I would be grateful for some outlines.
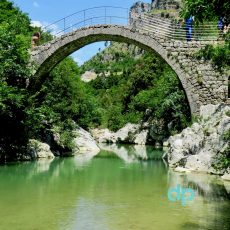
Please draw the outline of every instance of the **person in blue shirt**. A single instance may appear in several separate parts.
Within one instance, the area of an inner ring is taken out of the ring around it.
[[[194,20],[194,18],[195,17],[191,16],[185,20],[186,35],[186,37],[187,41],[191,41],[192,39],[192,33],[193,27],[192,29],[192,24]]]
[[[223,37],[224,24],[224,20],[223,17],[220,17],[219,21],[218,19],[217,27],[219,31],[219,38]]]

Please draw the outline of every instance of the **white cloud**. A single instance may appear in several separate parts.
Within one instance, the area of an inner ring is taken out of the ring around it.
[[[43,31],[47,31],[49,32],[53,35],[61,36],[63,33],[59,28],[59,26],[55,24],[51,24],[45,21],[42,21],[44,22],[34,20],[33,22],[32,20],[30,25],[33,27],[40,27]]]
[[[35,1],[34,0],[33,5],[34,7],[38,8],[39,6],[39,4]]]
[[[80,67],[83,63],[84,65],[84,61],[78,56],[74,56],[73,58],[75,62],[77,62]]]

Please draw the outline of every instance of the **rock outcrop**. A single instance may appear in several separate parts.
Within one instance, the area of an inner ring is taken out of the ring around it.
[[[29,139],[28,149],[28,153],[32,160],[33,159],[53,159],[55,157],[53,153],[51,152],[49,144],[43,143],[37,140],[31,139],[30,141]]]
[[[221,178],[224,180],[229,181],[229,184],[230,182],[230,168],[228,168],[225,173]],[[229,192],[230,190],[230,184],[229,185]]]
[[[197,171],[201,171],[210,173],[223,174],[224,170],[217,171],[213,166],[217,161],[219,155],[220,157],[229,146],[229,140],[224,139],[224,135],[230,128],[230,105],[207,105],[201,107],[200,117],[200,121],[193,124],[192,126],[185,129],[181,133],[176,135],[169,138],[169,147],[167,151],[168,160],[170,167],[181,167],[185,169]]]
[[[93,138],[90,133],[83,129],[79,127],[74,132],[74,133],[76,137],[74,139],[74,146],[75,146],[73,150],[74,154],[86,154],[90,153],[94,155],[98,154],[100,152],[100,148],[98,147],[96,142]]]
[[[224,180],[230,181],[230,174],[229,173],[225,173],[221,178]]]
[[[81,80],[84,82],[89,82],[97,78],[97,74],[95,72],[91,71],[86,71],[85,73],[81,75]]]
[[[141,124],[137,124],[127,123],[124,127],[120,129],[116,132],[113,132],[108,129],[95,129],[91,130],[91,132],[95,140],[100,143],[124,143],[140,145],[147,145],[145,144],[155,145],[155,147],[159,147],[162,146],[164,140],[164,136],[160,127],[160,126],[159,122],[157,125],[151,122],[142,122]]]
[[[145,145],[147,142],[148,134],[148,130],[144,129],[141,128],[141,125],[137,124],[135,124],[127,123],[124,127],[120,129],[116,132],[111,132],[110,130],[106,129],[94,129],[92,130],[92,134],[95,140],[100,143],[128,143],[140,145]]]

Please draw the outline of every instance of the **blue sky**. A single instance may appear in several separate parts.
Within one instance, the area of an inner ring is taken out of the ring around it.
[[[134,4],[138,0],[13,0],[16,6],[18,6],[23,12],[28,13],[31,20],[38,24],[47,25],[53,22],[71,14],[78,11],[93,7],[102,6],[116,6],[121,7],[128,8]],[[75,60],[80,64],[81,64],[97,53],[99,48],[104,49],[104,42],[99,42],[86,46],[72,54]],[[149,3],[152,1],[150,0],[144,0],[144,2]],[[121,14],[125,14],[122,11]],[[117,12],[116,15],[117,17]]]

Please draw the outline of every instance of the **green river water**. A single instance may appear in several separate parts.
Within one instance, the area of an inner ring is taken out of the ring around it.
[[[116,151],[119,158],[105,151],[97,157],[88,156],[32,162],[0,166],[0,230],[95,230],[159,230],[209,229],[230,230],[230,184],[224,183],[215,176],[191,173],[177,173],[169,169],[161,159],[162,152],[154,150],[150,147],[129,147],[122,146],[111,148],[111,151]],[[185,188],[189,187],[195,190],[195,199],[182,206],[180,201],[175,202],[169,201],[167,195],[168,189],[176,186],[178,184]],[[105,150],[110,150],[108,145]]]

